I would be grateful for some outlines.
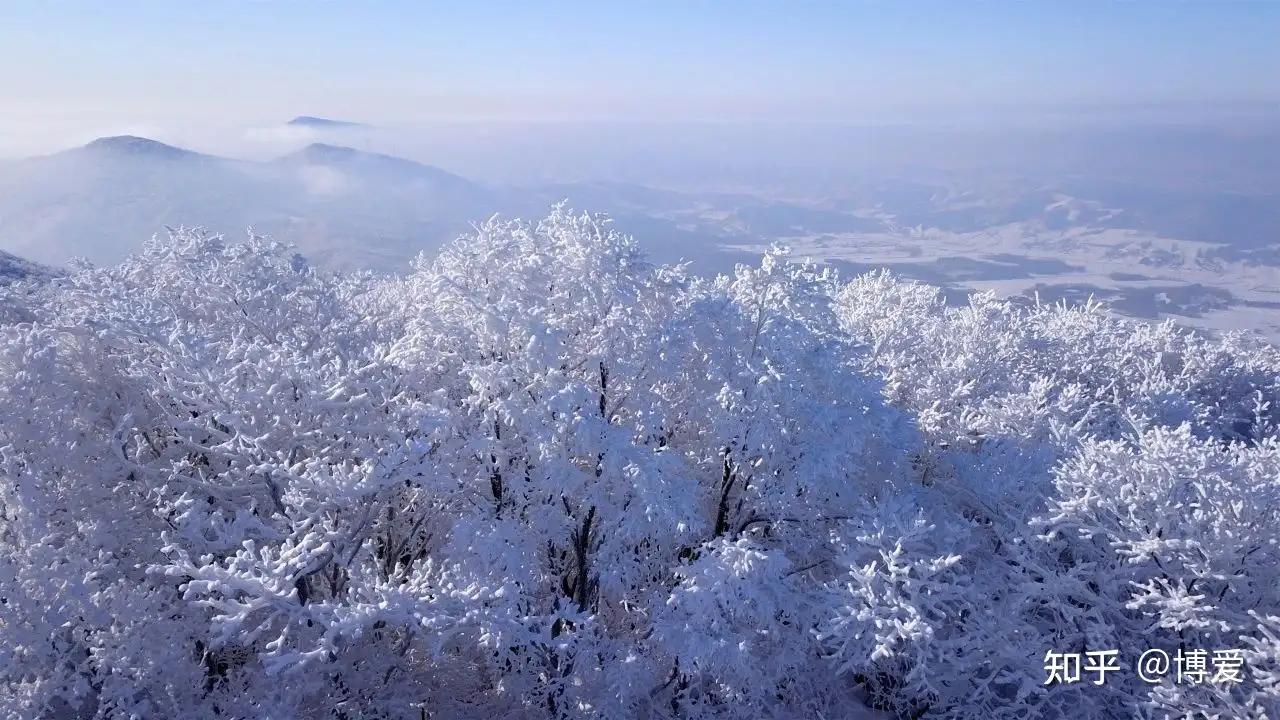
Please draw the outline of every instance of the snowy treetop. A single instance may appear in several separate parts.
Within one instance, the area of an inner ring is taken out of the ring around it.
[[[865,706],[894,717],[1265,717],[1280,714],[1280,350],[1242,335],[1215,339],[1112,317],[1097,307],[1021,307],[980,294],[965,308],[945,308],[938,290],[880,273],[844,279],[775,250],[731,276],[706,278],[649,263],[634,241],[599,218],[558,207],[539,223],[493,220],[398,278],[329,275],[266,237],[233,243],[200,230],[177,230],[116,267],[82,267],[55,281],[0,292],[0,705],[15,717],[264,718],[732,718],[857,717]],[[1242,650],[1240,683],[1149,684],[1124,671],[1099,684],[1046,683],[1045,653],[1114,649],[1127,664],[1151,649]]]

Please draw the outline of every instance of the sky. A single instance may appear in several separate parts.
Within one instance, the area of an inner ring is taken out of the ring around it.
[[[859,0],[581,0],[473,0],[468,2],[295,0],[0,0],[0,131],[15,136],[215,123],[255,126],[305,114],[381,123],[574,120],[856,122],[946,113],[984,115],[1119,106],[1200,106],[1280,102],[1280,3],[1269,0],[1132,0],[885,1]]]

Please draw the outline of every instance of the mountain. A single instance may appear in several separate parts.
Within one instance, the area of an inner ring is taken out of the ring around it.
[[[518,209],[505,196],[441,169],[409,160],[332,145],[315,144],[268,162],[250,162],[203,154],[143,137],[103,137],[79,148],[0,165],[0,249],[46,264],[59,265],[78,255],[98,264],[117,262],[166,226],[200,226],[238,238],[249,227],[300,247],[316,263],[337,268],[367,268],[385,271],[402,271],[418,252],[431,249],[467,230],[470,223],[496,212]]]
[[[324,167],[360,181],[392,185],[397,188],[415,191],[434,191],[478,197],[486,193],[479,185],[457,175],[435,167],[398,157],[361,151],[348,147],[319,143],[315,143],[277,159],[274,164],[287,168]]]
[[[151,139],[128,135],[97,138],[79,149],[82,153],[96,154],[100,156],[117,155],[173,160],[177,161],[208,157],[192,151],[173,146]]]
[[[291,187],[301,188],[305,196],[298,199],[304,209],[289,216],[284,226],[272,231],[278,237],[292,237],[312,250],[311,258],[323,264],[401,270],[418,251],[431,249],[469,229],[471,223],[499,212],[518,213],[525,208],[508,196],[440,168],[397,157],[362,151],[318,142],[268,163],[267,171]]]
[[[270,193],[235,161],[205,155],[143,138],[114,137],[98,139],[84,146],[51,155],[29,158],[0,167],[0,248],[50,265],[59,265],[78,255],[98,264],[118,261],[167,224],[202,225],[237,233],[259,216]]]
[[[293,126],[298,126],[325,129],[343,129],[370,128],[371,126],[364,123],[336,120],[311,116],[298,116],[289,121],[286,125]]]

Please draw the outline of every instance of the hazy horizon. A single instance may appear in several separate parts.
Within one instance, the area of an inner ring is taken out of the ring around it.
[[[783,3],[663,2],[634,7],[565,2],[526,7],[509,0],[430,8],[407,2],[328,3],[260,2],[184,5],[145,1],[111,6],[75,0],[56,3],[14,2],[0,9],[0,156],[60,150],[98,136],[128,133],[196,143],[272,128],[299,114],[407,127],[429,123],[631,122],[658,123],[790,123],[972,125],[1079,122],[1190,122],[1207,118],[1273,116],[1280,103],[1280,5],[1257,2],[1104,3]]]

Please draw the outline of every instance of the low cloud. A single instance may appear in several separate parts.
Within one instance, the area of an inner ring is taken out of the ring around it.
[[[373,128],[366,126],[342,126],[326,127],[302,125],[290,125],[282,123],[280,125],[250,128],[243,133],[244,143],[266,150],[282,150],[319,142],[349,145],[355,142],[369,141],[373,133]]]
[[[347,177],[339,171],[330,167],[310,165],[298,169],[298,176],[309,194],[314,195],[334,195],[346,192],[349,188],[349,183]]]
[[[302,126],[292,126],[283,124],[278,126],[253,128],[246,130],[244,134],[244,140],[248,143],[261,146],[284,147],[291,147],[320,141],[323,134],[314,128]]]

